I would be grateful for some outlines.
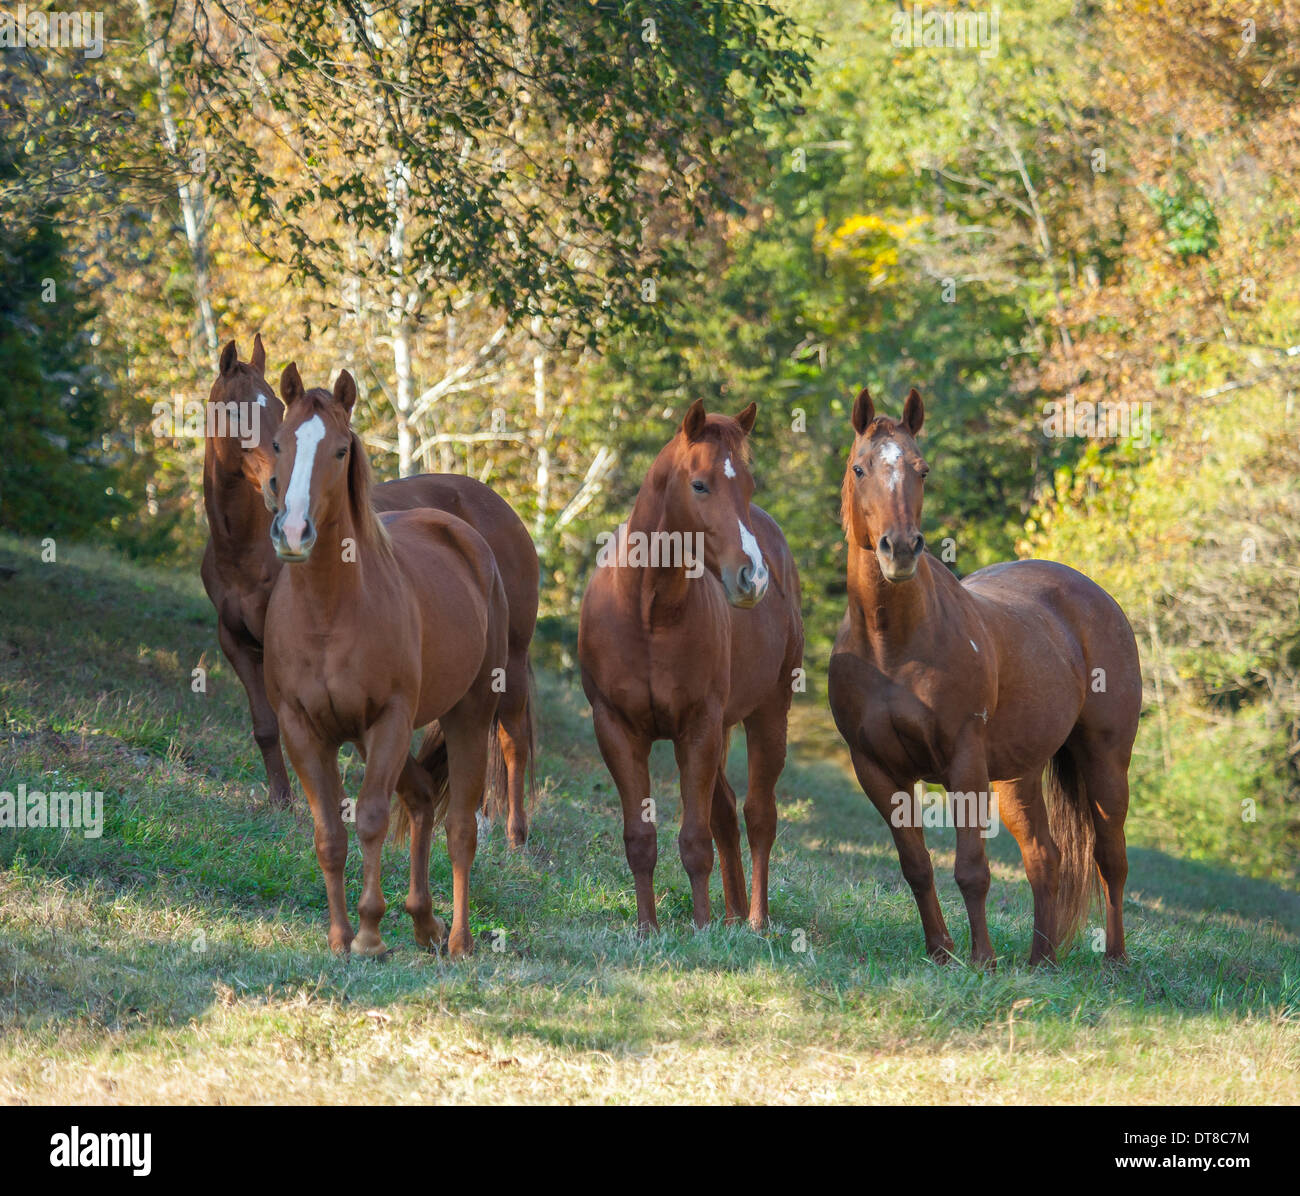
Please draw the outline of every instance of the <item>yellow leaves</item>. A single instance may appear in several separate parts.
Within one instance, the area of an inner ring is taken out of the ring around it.
[[[824,219],[818,221],[814,234],[814,248],[834,264],[844,266],[866,275],[870,285],[876,287],[897,281],[901,276],[899,266],[905,250],[919,243],[919,232],[931,219],[923,214],[894,219],[874,214],[859,213],[850,216],[832,230]]]

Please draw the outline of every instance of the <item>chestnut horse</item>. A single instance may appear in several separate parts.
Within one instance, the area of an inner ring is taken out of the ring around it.
[[[920,528],[924,479],[929,471],[915,440],[925,418],[920,394],[911,390],[900,421],[877,415],[865,387],[852,408],[855,438],[842,488],[842,517],[848,541],[848,609],[836,639],[829,670],[829,704],[865,794],[890,823],[902,870],[919,907],[928,953],[942,963],[954,950],[936,895],[932,866],[910,791],[918,780],[942,785],[964,801],[967,815],[997,782],[998,813],[1019,844],[1035,902],[1031,963],[1054,960],[1088,914],[1099,871],[1105,893],[1107,958],[1125,957],[1122,905],[1127,869],[1124,823],[1129,801],[1127,772],[1138,723],[1142,686],[1135,637],[1118,603],[1090,579],[1061,564],[1029,559],[982,568],[961,581],[925,550]],[[958,816],[955,874],[970,920],[972,962],[995,964],[984,912],[991,877],[979,818]]]
[[[265,379],[265,350],[258,334],[250,364],[240,364],[235,341],[225,345],[208,401],[208,434],[205,445],[204,496],[210,535],[202,566],[203,583],[217,611],[220,645],[247,692],[255,737],[265,761],[272,805],[288,806],[291,793],[275,714],[266,698],[262,661],[266,605],[281,565],[268,535],[275,502],[268,487],[274,464],[270,445],[283,418],[283,405]],[[499,748],[504,777],[493,777],[492,797],[499,800],[504,789],[508,843],[520,847],[526,840],[536,742],[529,650],[538,611],[539,563],[529,532],[507,502],[485,485],[467,476],[430,474],[383,483],[372,490],[372,503],[379,512],[431,507],[457,515],[476,529],[491,545],[505,585],[510,609],[509,661],[499,711]]]
[[[788,713],[803,646],[799,580],[791,553],[777,524],[750,501],[755,487],[747,462],[747,439],[757,412],[752,403],[737,418],[707,414],[698,399],[650,469],[610,560],[599,560],[582,602],[578,648],[584,690],[591,704],[598,746],[620,794],[625,847],[636,890],[639,928],[658,928],[653,883],[657,846],[647,761],[653,740],[672,739],[680,774],[682,807],[679,850],[692,887],[695,924],[703,927],[710,919],[709,877],[713,862],[711,834],[719,849],[727,921],[746,916],[757,929],[768,919],[768,861],[776,830],[775,786],[785,761]],[[752,862],[752,900],[747,900],[734,793],[724,773],[729,729],[744,722],[750,776],[744,811]]]
[[[357,392],[351,375],[343,370],[332,391],[304,390],[295,365],[288,366],[280,387],[288,410],[273,443],[276,461],[271,483],[278,502],[270,537],[286,567],[276,581],[266,615],[265,666],[267,693],[279,719],[284,742],[312,809],[318,860],[325,876],[330,916],[329,942],[332,949],[374,956],[386,951],[378,926],[386,907],[380,879],[381,853],[395,789],[406,807],[411,829],[410,888],[406,905],[421,946],[437,947],[445,929],[433,915],[428,878],[431,832],[444,813],[453,872],[453,918],[448,948],[453,958],[472,950],[468,918],[469,873],[476,847],[476,810],[481,802],[508,641],[508,605],[497,563],[488,542],[464,521],[445,512],[422,508],[378,517],[371,505],[369,465],[350,420]],[[363,892],[358,908],[360,928],[355,938],[346,911],[344,868],[348,846],[337,753],[344,742],[356,744],[366,761],[355,818],[363,855]],[[413,729],[439,723],[427,737],[416,764],[408,756]]]

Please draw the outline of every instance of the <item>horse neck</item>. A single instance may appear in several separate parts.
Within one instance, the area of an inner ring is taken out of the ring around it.
[[[371,591],[385,574],[383,556],[357,528],[349,504],[345,501],[340,512],[326,523],[318,525],[316,545],[307,560],[286,565],[284,571],[298,600],[301,621],[308,626],[324,628],[336,636],[346,618],[354,613],[359,616],[371,603],[362,596]],[[350,539],[352,547],[351,559],[344,560],[343,544]]]
[[[271,550],[269,535],[271,516],[260,493],[249,483],[241,468],[231,471],[221,461],[212,442],[209,438],[205,447],[204,480],[204,503],[214,547],[221,559],[243,559],[264,549],[263,555]]]
[[[683,553],[683,564],[675,566],[670,564],[620,567],[618,580],[639,600],[644,620],[648,621],[653,610],[658,618],[680,610],[685,603],[691,578],[687,577]],[[627,524],[627,536],[638,533],[648,537],[656,533],[667,533],[676,530],[668,526],[662,486],[657,475],[657,469],[653,469],[640,490]]]
[[[922,554],[915,577],[903,583],[891,583],[885,579],[874,551],[855,547],[850,550],[848,577],[849,607],[850,617],[881,656],[888,656],[893,648],[902,648],[927,629],[939,615],[942,602],[929,557]]]

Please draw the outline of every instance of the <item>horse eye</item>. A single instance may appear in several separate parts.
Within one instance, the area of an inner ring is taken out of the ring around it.
[[[348,450],[346,446],[339,450],[336,454],[336,458],[342,460],[347,454]]]
[[[273,441],[272,447],[274,452],[278,454],[280,451],[280,446],[278,441]]]
[[[864,472],[861,466],[855,464],[853,467],[853,472],[858,478],[862,478],[864,476]]]
[[[703,494],[708,492],[708,486],[702,481],[696,480],[692,482],[693,491]]]

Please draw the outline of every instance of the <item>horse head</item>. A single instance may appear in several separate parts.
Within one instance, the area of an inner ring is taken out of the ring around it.
[[[209,444],[223,472],[231,476],[243,475],[252,486],[263,494],[269,508],[273,508],[266,486],[273,469],[273,458],[269,447],[283,416],[282,405],[265,378],[265,351],[259,333],[256,337],[250,363],[240,363],[236,342],[232,340],[224,348],[219,358],[218,371],[207,400],[205,425]]]
[[[755,423],[756,407],[753,402],[735,417],[706,413],[702,401],[697,400],[689,407],[680,429],[661,456],[666,471],[663,490],[664,528],[697,536],[703,545],[703,566],[719,578],[731,605],[750,609],[765,597],[770,575],[750,522],[750,503],[755,487],[748,463],[747,438]]]
[[[929,470],[915,440],[925,418],[921,397],[914,387],[906,398],[901,421],[877,415],[867,388],[862,388],[851,411],[855,438],[842,488],[842,520],[849,542],[875,554],[885,579],[898,584],[914,577],[925,546],[920,529],[924,482]]]
[[[358,392],[352,375],[344,369],[336,380],[332,393],[321,388],[305,390],[295,363],[288,365],[281,376],[281,393],[287,410],[273,442],[274,468],[268,487],[275,504],[270,535],[278,557],[291,563],[308,559],[321,528],[334,525],[350,510],[355,520],[369,512],[369,466],[359,440],[349,423]]]

